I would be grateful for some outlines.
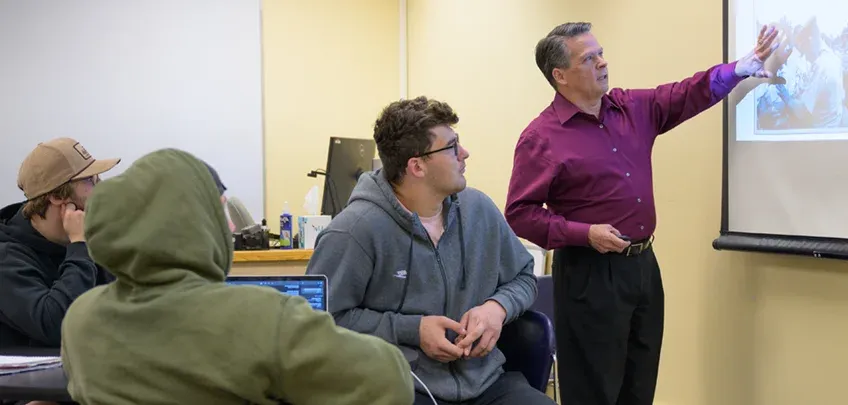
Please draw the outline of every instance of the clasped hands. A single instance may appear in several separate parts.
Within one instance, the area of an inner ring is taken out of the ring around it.
[[[493,300],[488,300],[483,304],[475,307],[466,312],[458,322],[443,316],[426,316],[422,318],[419,328],[420,346],[427,356],[443,363],[450,362],[462,358],[483,357],[489,354],[495,347],[500,335],[506,315],[506,311],[500,304]],[[458,334],[454,342],[447,339],[446,334],[447,330],[452,330]]]

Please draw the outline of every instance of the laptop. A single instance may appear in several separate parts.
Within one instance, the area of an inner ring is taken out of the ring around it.
[[[328,278],[324,275],[293,275],[271,276],[232,276],[227,276],[226,283],[232,285],[252,285],[270,287],[274,288],[284,294],[295,296],[300,296],[306,299],[314,310],[324,311],[328,311]]]

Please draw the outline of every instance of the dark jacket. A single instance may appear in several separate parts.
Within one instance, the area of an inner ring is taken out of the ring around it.
[[[69,306],[79,295],[99,284],[104,284],[114,279],[111,274],[95,264],[89,255],[86,244],[82,241],[65,246],[53,243],[42,236],[21,213],[22,202],[0,209],[0,350],[16,347],[59,347],[61,342],[60,334],[62,321]]]

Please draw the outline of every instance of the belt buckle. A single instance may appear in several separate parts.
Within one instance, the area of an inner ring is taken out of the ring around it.
[[[652,245],[654,239],[654,235],[651,236],[647,241],[635,244],[629,245],[624,255],[628,257],[632,255],[640,254],[645,251],[648,247]]]

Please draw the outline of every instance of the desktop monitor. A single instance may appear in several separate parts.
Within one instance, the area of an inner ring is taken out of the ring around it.
[[[307,300],[314,310],[328,311],[328,280],[326,276],[322,275],[294,275],[272,276],[227,276],[226,283],[232,285],[251,285],[271,287],[276,289],[282,293],[293,296],[300,296]]]
[[[334,217],[345,207],[356,184],[360,175],[365,172],[370,171],[376,154],[376,142],[372,139],[362,139],[331,137],[329,146],[321,213]]]

